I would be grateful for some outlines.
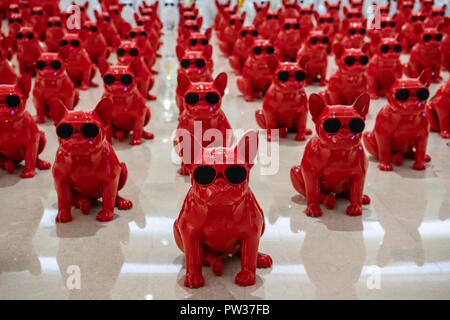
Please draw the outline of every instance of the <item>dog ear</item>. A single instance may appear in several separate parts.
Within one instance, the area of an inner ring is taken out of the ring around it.
[[[101,75],[105,74],[108,70],[110,66],[109,64],[104,57],[100,57],[97,62],[97,65],[101,74]]]
[[[368,55],[370,50],[370,43],[365,42],[361,49],[361,50],[364,54]]]
[[[204,34],[205,34],[206,37],[209,41],[211,38],[212,30],[213,29],[209,28],[207,29],[206,29]]]
[[[342,56],[345,50],[345,49],[342,43],[338,42],[336,43],[335,44],[333,49],[334,51],[335,57],[338,59]]]
[[[241,14],[241,19],[245,20],[246,16],[246,11],[243,11]]]
[[[345,5],[343,8],[343,12],[346,17],[348,12],[349,11],[347,7]]]
[[[94,15],[97,21],[98,21],[99,16],[99,12],[95,9],[94,10]]]
[[[328,9],[330,6],[329,2],[326,0],[324,2],[325,7]]]
[[[103,99],[99,101],[99,102],[94,110],[94,112],[101,120],[107,126],[110,122],[112,111],[112,102],[110,98],[103,98]]]
[[[177,77],[177,87],[176,91],[178,95],[184,96],[184,95],[189,87],[190,87],[191,83],[190,79],[185,75],[183,73],[179,73]]]
[[[391,70],[390,70],[387,69],[382,71],[381,82],[383,87],[386,91],[387,93],[392,86],[396,80],[396,78],[394,74],[393,74]]]
[[[59,123],[64,116],[68,109],[60,99],[55,97],[51,97],[49,100],[50,117],[54,122],[55,125]]]
[[[353,105],[353,107],[364,119],[368,113],[369,109],[370,101],[370,97],[368,93],[361,93],[363,94],[359,95]]]
[[[418,80],[427,87],[431,84],[432,76],[432,70],[428,68],[424,70],[423,70],[420,75],[419,74]]]
[[[319,11],[318,13],[315,9],[313,12],[314,17],[316,21],[317,26],[319,23],[319,15],[320,17]]]
[[[202,27],[203,22],[203,18],[204,17],[200,16],[197,18],[197,22],[198,30],[200,31]]]
[[[203,50],[203,53],[207,59],[208,60],[210,60],[212,56],[213,47],[209,44],[208,45],[207,44]]]
[[[327,107],[327,105],[320,95],[314,93],[310,95],[309,100],[309,109],[312,116],[312,119],[315,123],[319,117],[322,113]]]
[[[139,15],[135,12],[133,16],[134,16],[134,19],[136,23],[137,23],[139,19]]]
[[[249,130],[243,135],[237,144],[234,149],[235,159],[243,160],[248,164],[254,164],[254,160],[257,155],[258,151],[258,133],[254,130]]]
[[[183,47],[179,45],[177,45],[176,50],[177,57],[180,62],[183,57],[185,53],[185,51]]]
[[[222,96],[224,95],[226,87],[227,87],[227,79],[228,81],[227,74],[224,72],[223,72],[219,74],[214,81],[214,84],[220,92]]]

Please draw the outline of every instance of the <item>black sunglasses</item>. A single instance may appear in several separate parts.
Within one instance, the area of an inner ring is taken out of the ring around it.
[[[294,77],[297,81],[303,81],[305,78],[305,72],[301,70],[299,70],[294,73],[295,74],[291,74],[287,71],[280,71],[277,75],[278,80],[282,82],[284,82],[288,81],[290,77]]]
[[[312,14],[312,10],[307,10],[309,11],[301,11],[300,14],[303,15],[308,14]]]
[[[331,18],[324,19],[326,18],[319,18],[319,23],[325,23],[326,21],[330,22],[330,23],[334,21],[334,19],[330,17]]]
[[[61,62],[57,60],[53,60],[47,65],[53,68],[51,69],[57,70],[61,68]],[[46,62],[42,60],[38,60],[37,62],[36,60],[36,68],[40,70],[42,70],[47,66]]]
[[[138,33],[137,33],[133,31],[132,30],[129,34],[130,39],[131,38],[135,38],[138,35],[143,36],[147,36],[147,32],[143,31],[142,31]]]
[[[202,96],[194,92],[191,92],[185,95],[185,102],[190,105],[196,105],[199,101],[200,100],[205,100],[208,104],[213,105],[217,104],[220,100],[220,96],[215,92],[209,92]]]
[[[193,46],[197,45],[197,41],[198,42],[202,45],[208,45],[209,42],[208,39],[204,38],[198,41],[197,39],[190,39],[189,41],[189,45]]]
[[[426,42],[431,41],[432,39],[432,35],[430,34],[426,34],[423,36],[423,40]],[[435,39],[438,41],[441,41],[442,39],[442,34],[439,33],[435,35]]]
[[[259,32],[257,30],[253,30],[249,33],[251,33],[251,35],[255,37],[258,36]],[[242,30],[241,32],[241,36],[246,36],[249,32],[246,30]]]
[[[387,53],[390,49],[391,47],[389,45],[385,44],[384,44],[380,46],[380,51],[384,53]],[[396,44],[392,46],[392,51],[393,49],[396,52],[401,52],[402,50],[402,46],[400,44]]]
[[[277,14],[273,15],[271,14],[269,14],[265,17],[270,20],[270,19],[274,18],[272,19],[278,19],[278,15]]]
[[[196,59],[193,63],[188,59],[182,59],[180,63],[181,67],[184,68],[188,68],[191,64],[195,64],[196,67],[201,68],[205,67],[206,62],[205,61],[204,59]]]
[[[359,13],[354,14],[350,13],[347,15],[347,18],[352,18],[353,17],[360,18],[361,16],[361,14]]]
[[[8,107],[14,108],[20,105],[21,101],[21,99],[16,95],[7,95],[4,100],[6,103]],[[3,100],[0,100],[0,102],[3,102]]]
[[[31,40],[32,39],[34,38],[34,34],[30,32],[27,32],[25,35],[26,38]],[[20,32],[16,34],[16,38],[18,39],[22,39],[24,35],[24,34]]]
[[[414,94],[409,90],[405,88],[401,88],[396,91],[395,94],[396,99],[400,101],[406,101],[410,96],[414,96]],[[427,100],[429,96],[429,92],[428,89],[424,88],[420,88],[416,91],[415,95],[417,99],[422,101]]]
[[[80,45],[80,41],[78,40],[71,40],[71,45],[74,47],[79,47]],[[61,46],[65,46],[68,45],[68,41],[66,40],[61,40],[60,43]]]
[[[244,20],[242,19],[231,19],[229,23],[232,25],[233,25],[237,22],[235,21],[239,21],[242,25],[244,22]]]
[[[92,26],[88,28],[87,26],[84,26],[81,28],[86,30],[89,29],[93,32],[97,32],[98,30],[97,26]]]
[[[254,47],[253,50],[254,54],[258,55],[262,53],[263,50],[262,47],[258,46]],[[269,46],[265,49],[268,54],[273,54],[274,52],[274,48],[273,46]]]
[[[413,9],[414,5],[403,5],[403,9],[409,9],[407,8],[412,9]]]
[[[110,21],[110,17],[107,16],[102,18],[104,19],[102,20],[106,21]]]
[[[432,16],[438,16],[439,15],[444,16],[445,14],[445,12],[444,11],[440,12],[434,11],[432,12]]]
[[[311,37],[309,41],[310,43],[314,45],[315,44],[319,41],[319,38],[315,37]],[[328,37],[323,37],[322,36],[321,41],[323,44],[327,44],[328,42]]]
[[[175,4],[173,3],[165,3],[164,5],[165,7],[170,6],[175,6]]]
[[[129,74],[123,74],[116,78],[115,76],[111,74],[108,74],[103,77],[103,80],[106,85],[112,85],[116,80],[120,80],[121,83],[125,85],[131,84],[133,79],[131,75]]]
[[[200,28],[196,25],[191,26],[187,25],[182,26],[187,29],[191,29],[196,31]]]
[[[183,19],[186,20],[196,20],[196,17],[194,16],[183,16]]]
[[[58,26],[56,27],[61,27],[62,25],[62,23],[58,21],[57,21],[53,23],[52,22],[48,22],[46,23],[47,27]]]
[[[85,138],[92,139],[98,136],[99,132],[99,128],[96,124],[92,123],[85,123],[81,125],[80,129],[75,129],[72,125],[67,123],[63,123],[63,124],[58,125],[57,130],[56,128],[57,136],[62,139],[67,139],[71,137],[75,133],[81,132],[81,133]]]
[[[218,174],[216,170],[212,167],[208,165],[203,165],[194,169],[193,176],[194,181],[199,184],[205,186],[212,184],[216,178]],[[248,175],[247,170],[244,166],[240,165],[230,165],[224,170],[223,174],[226,179],[230,184],[237,185],[242,183],[246,181]]]
[[[23,21],[23,19],[21,18],[17,18],[15,19],[11,18],[7,21],[10,23],[15,23],[13,22],[22,23]]]
[[[360,28],[357,30],[358,29],[351,28],[348,30],[348,34],[353,35],[358,31],[359,33],[359,34],[363,35],[367,32],[366,31],[364,28]]]
[[[43,11],[39,10],[40,11],[33,11],[32,10],[31,15],[37,15],[35,14],[42,15],[43,15]]]
[[[342,123],[339,119],[335,118],[329,118],[323,122],[322,126],[326,133],[335,133],[339,131],[343,124]],[[351,132],[355,133],[359,133],[363,131],[365,127],[365,123],[363,119],[359,118],[353,118],[348,121],[347,126]]]
[[[139,54],[139,50],[135,48],[131,48],[130,50],[129,48],[129,54],[132,56],[137,56]],[[122,48],[118,48],[116,52],[118,56],[123,56],[125,55],[127,51],[126,50]]]
[[[382,27],[380,28],[384,28],[388,26],[388,23],[384,21],[385,22],[381,22],[380,26]],[[395,27],[396,25],[396,23],[392,21],[392,22],[389,23],[390,28],[391,27]]]
[[[419,16],[421,17],[416,16],[412,16],[411,19],[413,21],[417,21],[419,18],[421,21],[425,21],[426,17],[427,16]]]
[[[345,64],[351,66],[349,65],[353,65],[356,61],[355,57],[353,56],[347,56],[344,60]],[[368,56],[362,56],[359,58],[359,62],[363,65],[366,65],[369,61],[369,60]]]
[[[295,29],[299,29],[300,27],[301,26],[297,23],[292,25],[290,24],[286,24],[284,25],[284,29],[289,30],[291,27]]]

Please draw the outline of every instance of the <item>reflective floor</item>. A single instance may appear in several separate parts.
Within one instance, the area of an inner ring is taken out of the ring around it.
[[[306,201],[290,186],[289,171],[291,166],[299,163],[306,142],[297,142],[292,135],[280,142],[280,170],[272,176],[261,175],[258,164],[252,171],[251,186],[265,214],[266,230],[260,244],[260,250],[271,255],[274,261],[273,268],[257,271],[256,285],[242,289],[233,283],[240,266],[239,258],[225,258],[223,277],[215,277],[208,266],[203,268],[206,286],[199,289],[184,288],[184,257],[174,242],[172,226],[189,187],[189,179],[177,174],[178,166],[170,161],[172,145],[171,135],[177,124],[178,111],[174,100],[177,64],[173,33],[167,31],[164,37],[163,57],[157,62],[156,69],[160,71],[153,91],[158,97],[157,102],[150,102],[152,118],[148,128],[155,133],[155,139],[133,147],[125,143],[113,142],[119,159],[127,164],[130,178],[121,195],[134,201],[133,210],[117,212],[113,221],[106,223],[95,221],[98,206],[86,217],[77,209],[73,209],[73,222],[66,224],[55,224],[57,200],[50,171],[38,171],[35,179],[19,179],[20,168],[12,175],[0,171],[0,299],[310,299],[326,298],[347,299],[450,299],[450,141],[441,139],[435,132],[430,135],[428,153],[434,158],[424,171],[413,171],[411,160],[389,172],[378,171],[377,162],[370,158],[365,191],[372,199],[372,204],[365,206],[362,217],[350,217],[345,214],[347,200],[338,200],[335,210],[325,210],[322,218],[309,218],[305,216]],[[262,105],[260,100],[248,104],[237,91],[234,74],[215,44],[215,74],[225,70],[229,76],[228,92],[223,102],[223,108],[233,128],[257,128],[253,112]],[[49,122],[39,127],[46,132],[48,143],[42,158],[53,162],[57,146],[54,126]],[[81,91],[80,109],[92,109],[100,98],[103,88]],[[386,100],[372,101],[366,129],[372,130],[375,116]],[[80,289],[73,289],[77,283],[73,276],[80,273]],[[306,88],[308,94],[322,90],[316,86]],[[329,74],[337,68],[330,57]],[[30,99],[27,108],[36,114]],[[431,94],[436,91],[438,85],[431,85]],[[442,73],[444,80],[448,79],[449,73]],[[102,83],[98,73],[95,81]]]

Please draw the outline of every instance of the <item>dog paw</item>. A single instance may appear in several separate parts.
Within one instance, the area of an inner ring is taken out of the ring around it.
[[[308,206],[306,210],[306,215],[312,217],[320,217],[322,215],[322,211],[319,205],[308,205]]]
[[[362,205],[357,204],[357,205],[354,204],[350,204],[347,208],[346,213],[351,216],[360,216],[362,213]]]
[[[119,210],[127,210],[131,209],[133,205],[131,200],[126,199],[118,196],[116,199],[116,205]]]
[[[72,221],[72,219],[70,211],[64,210],[59,210],[57,215],[55,219],[56,222],[59,222],[64,223]]]
[[[258,251],[257,260],[257,268],[269,268],[272,266],[273,262],[272,258],[268,255],[263,253],[259,253]]]
[[[415,161],[412,168],[415,170],[425,170],[426,166],[425,165],[425,161]]]
[[[20,176],[23,178],[31,178],[35,176],[35,170],[30,170],[27,169],[23,170]]]
[[[204,286],[204,281],[203,277],[201,273],[187,273],[185,279],[184,286],[190,288],[198,288]]]
[[[51,165],[50,162],[45,161],[38,159],[37,161],[37,165],[38,169],[42,170],[46,170],[50,169]]]
[[[393,170],[392,165],[388,162],[380,162],[379,167],[380,170],[385,171],[391,171]]]
[[[236,276],[235,281],[236,285],[237,284],[240,286],[247,286],[254,285],[255,283],[255,273],[248,271],[241,270]]]
[[[106,210],[102,209],[97,215],[97,220],[102,222],[111,221],[113,218],[114,214],[113,210]]]

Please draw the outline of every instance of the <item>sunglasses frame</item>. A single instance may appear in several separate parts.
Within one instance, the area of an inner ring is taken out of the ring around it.
[[[196,92],[188,92],[185,96],[185,101],[188,105],[193,106],[197,105],[199,101],[205,100],[209,105],[215,105],[219,103],[221,98],[219,94],[218,93],[214,91],[209,91],[211,92],[208,92],[200,94]],[[217,97],[217,102],[213,103],[209,102],[207,96],[210,94],[215,94]],[[186,100],[188,99],[188,95],[196,95],[196,99],[195,103],[190,103]]]
[[[96,123],[90,122],[86,122],[75,128],[73,124],[67,123],[60,123],[56,128],[56,130],[58,138],[65,140],[70,139],[77,131],[82,134],[84,138],[89,139],[93,139],[97,138],[100,133],[100,128]],[[61,137],[58,133],[58,129],[59,129],[61,125],[68,125],[72,127],[72,133],[67,137]],[[87,137],[83,131],[83,127],[86,125],[94,125],[97,129],[97,133],[95,136],[91,137]]]
[[[198,68],[203,69],[206,65],[206,61],[204,59],[198,58],[199,59],[195,59],[195,61],[191,61],[190,59],[182,59],[180,62],[180,66],[184,69],[186,69],[190,67],[188,66],[194,65]],[[199,66],[199,61],[203,61],[202,66]],[[182,61],[189,61],[189,65],[185,65],[187,64]]]
[[[430,94],[428,89],[423,87],[418,89],[417,89],[414,94],[411,94],[412,90],[407,88],[401,88],[396,90],[394,94],[396,100],[399,101],[404,102],[410,99],[411,95],[412,96],[416,97],[419,101],[425,101],[429,98]],[[406,90],[408,91],[408,95],[406,99],[398,99],[397,95],[400,90]],[[419,98],[417,94],[417,92],[420,90],[425,90],[427,93],[427,97],[424,99]]]
[[[108,85],[112,85],[116,82],[119,81],[124,85],[129,85],[133,83],[133,77],[132,75],[127,73],[123,74],[119,75],[121,76],[116,76],[112,74],[109,73],[104,76],[103,75],[103,80],[104,84]],[[122,76],[128,76],[132,79],[131,80],[129,83],[125,83],[122,78],[124,77]],[[114,77],[114,81],[113,81],[110,83],[106,82],[105,79],[108,76]]]
[[[4,101],[9,108],[14,108],[18,107],[21,103],[21,101],[20,97],[14,94],[10,94],[10,95],[5,96]],[[18,102],[17,104],[13,105],[7,102],[13,97],[17,98]]]
[[[329,134],[335,134],[339,132],[342,128],[345,125],[352,133],[357,134],[358,134],[364,131],[365,127],[365,120],[362,118],[356,117],[348,118],[346,122],[341,121],[341,119],[330,117],[332,118],[327,118],[327,119],[323,121],[321,125],[324,131]],[[324,126],[325,124],[328,120],[335,120],[339,121],[340,125],[338,129],[336,131],[332,132],[327,131]],[[350,121],[352,121],[353,120],[360,120],[362,121],[364,125],[361,131],[355,131],[350,128]]]
[[[221,165],[215,165],[215,167],[214,167],[210,165],[201,165],[194,167],[192,173],[192,177],[195,182],[201,186],[206,187],[211,186],[216,180],[220,172],[226,181],[231,185],[237,186],[242,184],[246,182],[249,176],[249,171],[244,165],[238,164],[223,164]],[[246,172],[246,176],[244,180],[241,181],[243,182],[237,183],[235,184],[230,182],[225,173],[226,169],[227,169],[232,166],[238,166],[244,168]],[[201,167],[208,167],[212,168],[215,172],[215,175],[211,182],[207,184],[202,184],[195,180],[195,170],[196,170]],[[220,168],[220,171],[216,170],[216,168]]]
[[[61,61],[57,60],[53,60],[49,63],[47,63],[43,60],[37,60],[35,64],[35,65],[38,70],[42,70],[49,66],[54,70],[58,70],[62,68],[62,64]],[[59,67],[57,68],[56,69],[53,65],[54,62],[58,62],[59,63]],[[40,68],[38,67],[38,63],[39,63],[42,62],[44,64],[42,68]]]

